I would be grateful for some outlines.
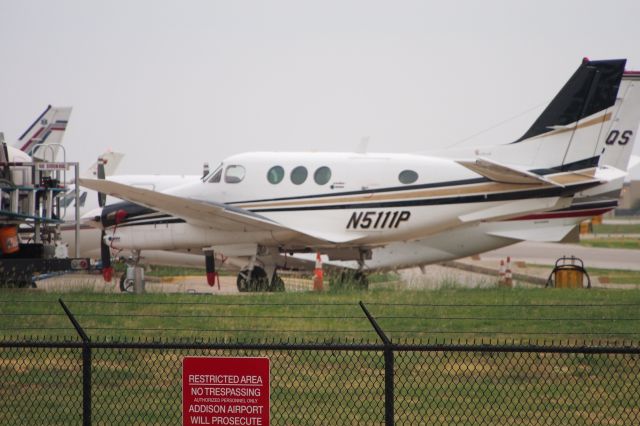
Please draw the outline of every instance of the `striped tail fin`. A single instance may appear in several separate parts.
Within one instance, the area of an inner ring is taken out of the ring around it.
[[[68,123],[72,108],[70,107],[52,107],[50,104],[45,111],[40,115],[22,135],[14,146],[25,152],[36,159],[50,161],[55,161],[58,150]]]

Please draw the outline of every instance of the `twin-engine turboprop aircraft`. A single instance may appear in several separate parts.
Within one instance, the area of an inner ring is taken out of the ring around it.
[[[592,202],[600,209],[605,208],[601,196],[617,189],[623,179],[640,119],[640,96],[635,75],[624,73],[625,60],[590,61],[586,59],[528,131],[516,142],[478,150],[461,159],[406,154],[286,153],[253,152],[229,157],[201,181],[157,192],[103,180],[81,179],[81,185],[128,201],[108,206],[84,216],[105,230],[104,240],[111,248],[138,250],[204,250],[209,279],[215,275],[214,251],[221,251],[227,256],[248,258],[248,264],[238,277],[239,289],[274,287],[278,281],[275,271],[285,253],[323,252],[333,259],[358,261],[363,268],[372,255],[403,244],[420,244],[438,252],[437,244],[444,244],[443,253],[452,242],[446,235],[464,242],[467,236],[464,230],[486,227],[500,239],[500,230],[489,224],[507,221],[530,223],[537,215],[546,214],[559,219],[588,209],[587,203]],[[508,240],[527,232],[512,225],[502,237]]]

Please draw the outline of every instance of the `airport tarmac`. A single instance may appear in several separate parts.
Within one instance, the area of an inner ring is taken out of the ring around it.
[[[570,244],[542,243],[523,242],[476,256],[460,259],[460,263],[498,270],[501,260],[511,256],[513,272],[546,279],[557,259],[563,256],[575,256],[583,260],[587,269],[592,268],[618,269],[640,271],[640,252],[636,250],[593,248]],[[473,287],[490,287],[496,285],[497,278],[489,275],[438,265],[429,265],[423,268],[409,268],[398,271],[401,281],[393,284],[398,288],[413,289],[431,289],[456,286]],[[163,278],[146,277],[145,291],[159,293],[238,294],[235,276],[220,276],[220,286],[209,286],[204,275]],[[68,274],[45,279],[37,282],[38,289],[46,291],[88,291],[112,293],[120,292],[118,281],[105,284],[101,275],[81,274]],[[287,278],[287,291],[310,291],[312,287],[310,279],[297,279]],[[626,284],[619,286],[600,282],[600,277],[594,276],[592,282],[594,287],[623,288],[634,288]],[[544,267],[535,267],[531,265],[547,265]]]
[[[156,293],[187,293],[234,294],[238,293],[235,276],[220,276],[220,286],[208,286],[204,272],[202,276],[184,276],[163,278],[147,277],[145,284],[145,291]],[[120,293],[119,282],[115,279],[110,282],[105,282],[100,274],[66,274],[37,281],[36,285],[39,290],[50,292],[85,291],[100,293]]]

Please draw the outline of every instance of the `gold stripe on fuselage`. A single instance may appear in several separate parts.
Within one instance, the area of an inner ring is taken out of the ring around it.
[[[612,112],[608,112],[602,116],[591,119],[580,124],[565,128],[559,129],[554,130],[550,132],[544,133],[536,137],[537,138],[552,136],[568,132],[571,132],[578,129],[581,129],[604,123],[610,120],[612,116]]]
[[[554,186],[550,184],[515,184],[495,182],[480,183],[454,186],[442,188],[418,190],[402,190],[392,193],[369,193],[360,195],[344,196],[337,195],[318,198],[272,202],[268,201],[236,205],[245,209],[302,207],[335,204],[354,203],[365,203],[389,201],[406,201],[411,200],[485,194],[489,195],[497,193],[512,192],[535,189],[546,189]],[[548,180],[560,185],[571,185],[592,181],[595,174],[595,167],[577,172],[560,173],[547,176]]]

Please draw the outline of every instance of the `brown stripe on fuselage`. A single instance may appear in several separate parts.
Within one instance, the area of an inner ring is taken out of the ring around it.
[[[361,195],[342,197],[338,195],[319,199],[314,199],[259,203],[241,204],[237,206],[246,209],[310,206],[343,203],[375,202],[396,200],[403,201],[417,199],[460,196],[513,192],[535,189],[543,189],[553,187],[549,184],[514,184],[495,182],[480,183],[454,186],[436,189],[410,190],[391,193],[370,193]],[[595,173],[595,168],[579,172],[560,173],[548,176],[548,180],[561,185],[574,184],[591,181]]]

